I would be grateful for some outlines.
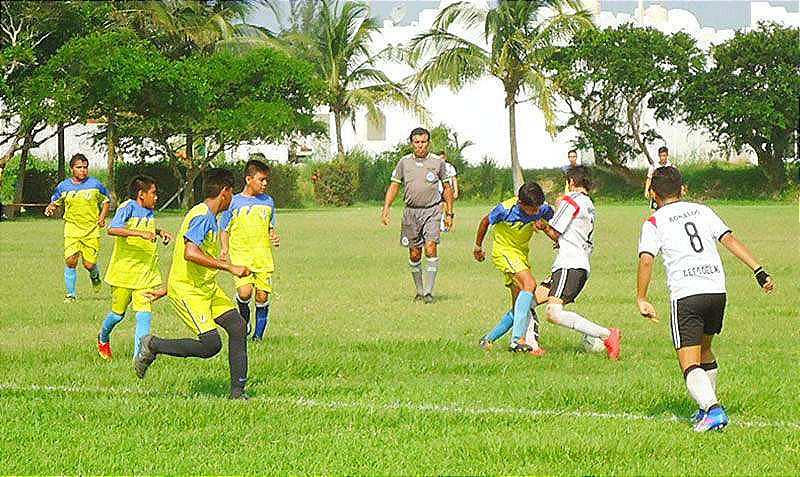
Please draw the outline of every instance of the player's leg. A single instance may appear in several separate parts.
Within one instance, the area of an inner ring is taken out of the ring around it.
[[[711,382],[712,386],[716,392],[716,387],[718,371],[718,365],[714,354],[711,347],[712,345],[713,335],[704,334],[701,343],[701,353],[700,364],[701,368],[705,370]]]
[[[529,268],[514,272],[513,278],[514,286],[518,289],[513,306],[514,311],[513,316],[512,335],[510,347],[510,351],[532,351],[533,347],[525,342],[524,337],[527,331],[529,318],[530,310],[534,302],[534,291],[536,287],[536,282]]]
[[[80,245],[84,268],[88,271],[93,288],[93,289],[97,294],[101,289],[102,282],[100,276],[100,271],[97,261],[98,263],[99,238],[91,238],[81,240]]]
[[[573,302],[584,286],[587,278],[587,270],[577,269],[558,269],[552,273],[552,283],[549,293],[547,308],[547,318],[550,322],[566,328],[571,329],[583,334],[602,339],[606,347],[610,359],[614,360],[618,358],[620,347],[619,348],[620,335],[619,330],[606,328],[599,325],[574,312],[565,310],[564,305]]]
[[[261,289],[256,289],[256,324],[253,336],[253,341],[258,341],[262,340],[267,328],[269,321],[269,312],[270,308],[269,295],[268,291]]]
[[[414,298],[415,301],[421,301],[424,296],[424,287],[421,263],[422,257],[422,247],[409,247],[409,267],[416,290],[416,294]]]
[[[228,349],[229,353],[230,387],[229,399],[248,399],[244,391],[247,379],[248,364],[246,334],[246,326],[244,321],[240,314],[235,309],[230,309],[216,317],[214,321],[227,332],[229,339]]]
[[[137,356],[142,338],[150,333],[152,320],[152,304],[144,294],[153,291],[148,289],[146,290],[135,290],[132,295],[132,308],[135,313],[136,323],[134,338],[134,345],[133,358]]]
[[[74,248],[67,246],[65,249],[65,261],[64,276],[66,291],[65,302],[74,302],[76,298],[77,267],[80,253]]]
[[[493,343],[510,330],[513,324],[513,311],[514,301],[519,290],[513,285],[512,275],[508,274],[505,274],[505,285],[511,295],[511,308],[507,310],[496,325],[487,334],[483,336],[479,342],[481,348],[488,351],[492,348]]]
[[[721,429],[728,423],[728,419],[720,405],[713,386],[706,371],[700,366],[702,355],[703,327],[704,295],[696,295],[673,301],[671,309],[671,325],[673,342],[684,377],[688,392],[704,413],[694,430],[700,432],[714,429]]]
[[[99,354],[105,359],[112,360],[112,351],[110,345],[110,338],[112,330],[118,323],[122,321],[126,310],[131,301],[132,291],[131,289],[119,287],[112,287],[112,300],[111,309],[104,321],[98,334],[97,346]]]
[[[423,291],[423,301],[426,303],[431,303],[434,301],[432,295],[439,266],[439,260],[437,246],[437,242],[433,241],[426,241],[425,244],[426,266],[425,283]]]
[[[416,291],[414,301],[422,301],[424,294],[424,287],[421,263],[422,257],[422,249],[424,242],[422,235],[422,228],[417,219],[417,209],[404,208],[403,219],[401,226],[401,246],[408,248],[409,252],[409,267]]]
[[[239,283],[240,280],[250,278],[248,277],[243,277],[236,280],[237,289],[236,302],[239,311],[249,328],[250,314],[250,303],[254,288],[253,283]]]

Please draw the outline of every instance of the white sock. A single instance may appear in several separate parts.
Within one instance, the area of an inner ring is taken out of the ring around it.
[[[611,331],[590,321],[578,314],[573,312],[564,310],[563,305],[555,304],[547,304],[548,317],[551,322],[564,327],[575,330],[584,334],[606,340],[610,335]]]
[[[686,385],[689,392],[692,397],[697,403],[700,409],[707,411],[709,408],[718,402],[713,386],[706,372],[698,366],[690,367],[689,371],[685,374]]]
[[[530,345],[535,349],[539,347],[538,341],[539,333],[539,319],[533,308],[529,314],[529,321],[525,336],[525,340],[526,344]]]
[[[701,366],[705,371],[711,383],[713,389],[716,391],[718,368],[716,361],[709,363],[701,363]]]

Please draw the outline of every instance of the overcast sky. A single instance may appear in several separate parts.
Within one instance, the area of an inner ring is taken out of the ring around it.
[[[701,26],[719,29],[734,29],[749,26],[751,1],[747,0],[666,0],[658,1],[644,0],[645,7],[652,5],[660,5],[668,9],[683,9],[692,12],[698,19]],[[374,16],[380,20],[389,19],[395,9],[406,11],[400,24],[406,24],[416,20],[420,11],[424,9],[437,9],[440,3],[438,0],[371,0],[366,2],[369,6]],[[633,14],[634,10],[638,4],[638,0],[601,0],[601,10],[611,12]],[[274,30],[278,26],[271,13],[263,10],[251,16],[249,22],[262,25]],[[789,11],[796,12],[800,10],[800,3],[796,0],[770,0],[771,5],[784,7]]]

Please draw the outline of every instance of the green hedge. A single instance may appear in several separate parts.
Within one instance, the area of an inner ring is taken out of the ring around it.
[[[25,186],[23,190],[23,203],[48,203],[58,182],[57,164],[52,161],[45,161],[33,155],[29,155],[27,162],[25,180]],[[0,198],[3,203],[13,203],[18,176],[20,155],[16,155],[8,162],[3,172],[2,191]]]

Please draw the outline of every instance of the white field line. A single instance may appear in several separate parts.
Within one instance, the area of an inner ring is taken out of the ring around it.
[[[662,415],[656,416],[630,413],[528,408],[520,407],[477,407],[454,404],[434,404],[407,402],[376,403],[353,401],[330,401],[311,399],[300,396],[296,398],[257,396],[251,402],[264,402],[305,407],[332,409],[348,409],[372,412],[385,411],[404,411],[439,414],[488,415],[536,417],[556,417],[561,416],[585,419],[632,421],[675,422],[688,422],[686,418]],[[27,392],[38,392],[92,394],[119,396],[127,394],[158,397],[167,397],[173,399],[196,399],[217,400],[217,397],[175,394],[166,394],[162,392],[138,388],[124,388],[0,383],[0,390],[7,390]],[[800,421],[747,421],[733,418],[732,425],[747,428],[779,428],[800,430]]]

